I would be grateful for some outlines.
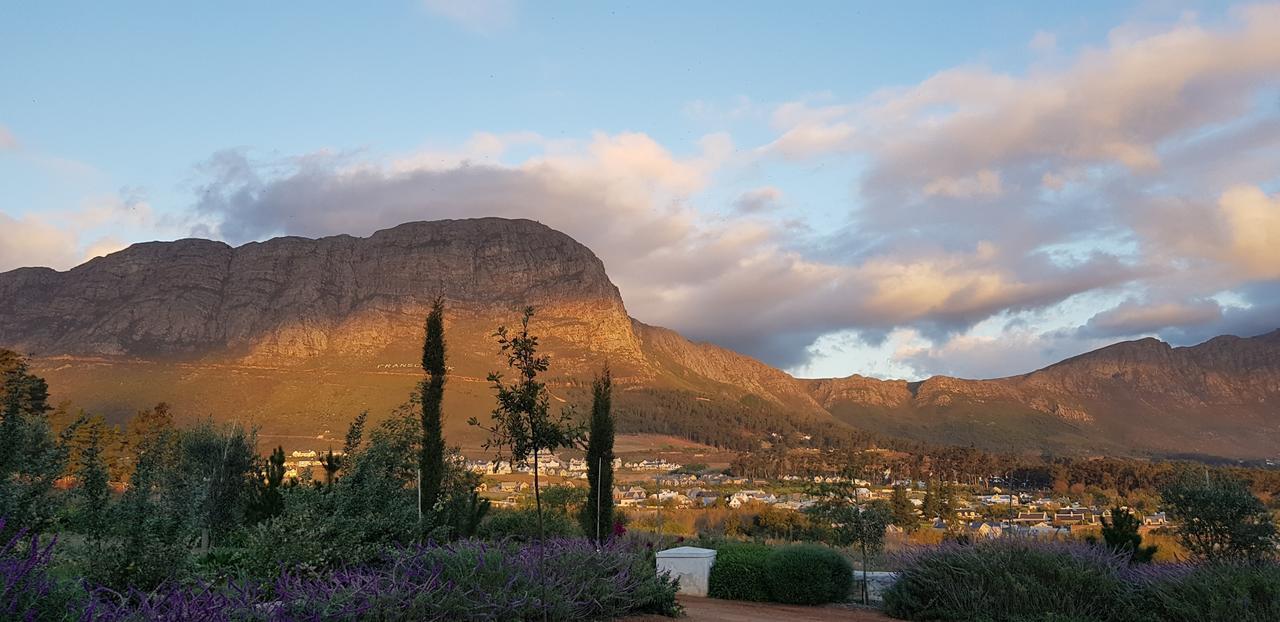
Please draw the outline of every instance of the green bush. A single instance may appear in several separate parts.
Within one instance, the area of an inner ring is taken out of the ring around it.
[[[769,593],[765,578],[765,561],[772,551],[770,547],[761,544],[747,543],[723,543],[716,547],[717,554],[709,578],[709,596],[716,598],[747,601],[769,601]]]
[[[851,564],[842,554],[830,548],[813,544],[796,544],[775,550],[765,560],[765,577],[772,600],[781,603],[810,605],[846,600],[852,583],[853,573]]]
[[[1127,611],[1131,589],[1124,576],[1129,567],[1127,555],[1113,553],[1102,547],[1073,543],[1004,538],[967,545],[946,545],[921,552],[905,562],[897,580],[884,594],[886,610],[893,617],[914,620],[988,620],[992,622],[1023,622],[1033,620],[1097,620],[1130,619],[1116,614]]]
[[[535,541],[538,536],[538,518],[536,510],[532,509],[495,510],[481,523],[477,532],[478,537],[489,540],[500,540],[508,538],[523,542]],[[564,538],[581,536],[580,528],[575,521],[560,512],[546,511],[543,517],[544,530],[546,538]]]
[[[1200,566],[1193,569],[1174,567],[1162,572],[1158,570],[1138,585],[1134,612],[1147,619],[1174,622],[1213,620],[1225,620],[1233,622],[1256,622],[1280,620],[1280,563],[1254,563],[1250,564],[1217,564]]]

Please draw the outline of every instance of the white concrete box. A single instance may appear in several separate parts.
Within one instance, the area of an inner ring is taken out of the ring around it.
[[[656,554],[658,573],[667,572],[679,581],[679,593],[696,596],[706,596],[708,592],[710,571],[715,561],[716,550],[684,546],[661,551]]]

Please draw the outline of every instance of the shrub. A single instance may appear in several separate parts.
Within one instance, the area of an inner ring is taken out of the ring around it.
[[[27,621],[57,619],[66,611],[69,595],[48,572],[52,555],[53,541],[41,546],[39,537],[19,528],[0,548],[0,620],[16,620]],[[5,520],[0,517],[0,534],[4,531]]]
[[[388,565],[335,571],[311,577],[286,572],[273,582],[235,581],[220,589],[172,585],[151,593],[134,592],[121,599],[110,593],[98,593],[95,609],[84,618],[105,621],[146,620],[429,620],[530,620],[543,618],[540,559],[545,551],[546,611],[550,620],[607,619],[639,613],[676,614],[675,581],[656,573],[651,553],[623,542],[613,542],[598,550],[586,540],[552,540],[544,546],[466,541],[446,546],[411,547],[392,552]]]
[[[495,510],[481,523],[477,533],[478,537],[488,540],[511,539],[527,543],[538,539],[538,517],[534,509]],[[547,538],[566,538],[580,536],[580,529],[577,523],[564,514],[554,511],[544,512],[543,521]]]
[[[709,578],[708,595],[715,598],[749,601],[769,601],[769,591],[765,579],[765,561],[772,551],[770,547],[764,545],[751,543],[724,543],[716,547],[717,554]]]
[[[1173,622],[1212,620],[1229,620],[1233,622],[1256,622],[1280,620],[1280,563],[1217,564],[1198,566],[1178,565],[1156,566],[1144,572],[1136,572],[1135,620],[1142,614],[1146,619]]]
[[[1054,620],[1090,619],[1103,620],[1124,609],[1129,599],[1129,587],[1123,574],[1128,568],[1127,554],[1116,554],[1102,547],[1075,543],[1013,538],[1003,538],[970,545],[949,544],[918,551],[912,559],[904,560],[898,580],[884,593],[886,612],[895,617],[914,620],[989,620],[993,622],[1041,620],[1051,613]]]
[[[766,581],[772,601],[793,604],[816,604],[846,600],[852,583],[852,566],[840,553],[827,547],[813,544],[796,544],[775,550],[765,560]]]

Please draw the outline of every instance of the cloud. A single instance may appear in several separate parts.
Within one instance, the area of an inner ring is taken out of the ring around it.
[[[930,181],[923,189],[925,195],[958,198],[970,198],[982,196],[997,196],[1003,192],[999,173],[988,169],[984,169],[971,176],[958,178],[952,177],[943,177]]]
[[[15,218],[0,212],[0,271],[21,267],[44,266],[67,267],[74,264],[79,258],[75,252],[76,238],[74,234],[57,226],[38,216],[30,215]]]
[[[1046,256],[1024,258],[1017,267],[1004,263],[999,248],[982,243],[965,252],[885,251],[854,261],[819,261],[789,247],[794,241],[786,231],[751,219],[717,219],[705,215],[689,203],[727,161],[733,145],[723,134],[702,137],[697,154],[679,158],[644,134],[600,134],[580,144],[558,144],[515,165],[461,163],[439,166],[445,160],[407,155],[384,162],[355,161],[343,154],[319,154],[273,162],[256,162],[242,152],[218,153],[201,167],[207,181],[199,190],[197,213],[213,234],[234,243],[285,233],[314,236],[342,233],[363,234],[411,220],[497,216],[532,218],[570,234],[600,255],[634,315],[644,321],[675,328],[695,338],[712,340],[783,366],[803,362],[806,347],[822,334],[852,326],[884,331],[915,322],[934,335],[959,330],[1005,308],[1040,308],[1080,291],[1129,279],[1130,270],[1101,255],[1069,268],[1053,265]],[[781,190],[763,186],[740,196],[739,206],[760,207],[781,197]]]
[[[1047,53],[1055,51],[1057,47],[1057,38],[1055,34],[1042,30],[1035,33],[1028,44],[1029,49],[1035,52],[1042,53]]]
[[[126,247],[118,232],[136,234],[144,230],[153,235],[159,229],[150,206],[141,190],[136,188],[122,188],[120,193],[86,198],[77,208],[46,213],[31,213],[19,216],[12,216],[0,211],[0,272],[21,267],[38,266],[67,269],[94,257]]]
[[[842,122],[828,124],[820,123],[805,123],[792,127],[776,140],[762,148],[761,153],[777,154],[786,159],[793,160],[803,160],[831,153],[852,151],[855,132],[854,126]]]
[[[4,125],[0,125],[0,151],[4,151],[11,150],[15,151],[19,149],[20,145],[15,135]]]
[[[491,32],[508,27],[513,23],[517,12],[516,2],[512,0],[423,0],[423,6],[429,11],[452,21],[471,30],[481,32]]]
[[[752,214],[776,210],[783,195],[781,190],[772,186],[765,186],[742,192],[734,202],[734,207],[740,212],[746,214]]]
[[[1226,230],[1227,243],[1222,247],[1223,260],[1238,267],[1244,277],[1255,279],[1271,279],[1280,278],[1280,195],[1269,197],[1257,186],[1236,186],[1224,192],[1218,203]]]
[[[1006,377],[1026,373],[1043,367],[1049,364],[1111,343],[1108,339],[1086,338],[1054,331],[1042,332],[1026,327],[1007,327],[998,335],[972,334],[960,334],[944,340],[930,341],[918,337],[897,350],[893,356],[894,360],[917,371],[916,377],[925,377],[936,374],[956,377],[981,379]]]
[[[1212,323],[1222,318],[1222,309],[1216,301],[1208,300],[1147,304],[1134,300],[1127,300],[1119,305],[1094,315],[1080,330],[1081,335],[1092,337],[1126,337],[1155,334],[1164,329],[1192,327]]]

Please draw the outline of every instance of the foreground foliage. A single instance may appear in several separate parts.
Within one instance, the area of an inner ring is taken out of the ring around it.
[[[769,589],[765,579],[765,561],[773,549],[765,545],[753,543],[734,543],[730,542],[716,547],[716,558],[709,577],[708,595],[715,598],[748,601],[769,601]]]
[[[765,559],[765,577],[772,600],[783,603],[810,605],[841,601],[847,598],[852,582],[852,566],[846,558],[833,549],[818,544],[795,544],[777,549]]]
[[[657,574],[650,551],[620,540],[598,548],[587,540],[550,540],[543,545],[467,540],[445,545],[414,546],[390,550],[376,563],[317,573],[287,570],[270,579],[241,578],[224,582],[167,583],[151,591],[60,584],[49,575],[50,547],[14,541],[0,551],[0,619],[113,621],[330,620],[491,620],[540,619],[561,620],[606,619],[639,613],[676,614],[675,580]],[[545,573],[538,569],[544,555],[548,562]]]
[[[1129,554],[1086,543],[1004,538],[967,545],[949,544],[915,552],[903,560],[899,579],[885,594],[886,612],[895,617],[913,620],[978,620],[994,622],[1023,622],[1031,620],[1174,621],[1229,620],[1233,622],[1248,622],[1280,619],[1280,564],[1274,562],[1132,565]]]
[[[853,568],[846,558],[834,549],[816,544],[797,544],[776,548],[756,543],[723,541],[713,544],[717,554],[709,578],[708,595],[715,598],[750,601],[763,601],[812,605],[846,600],[852,585]]]

